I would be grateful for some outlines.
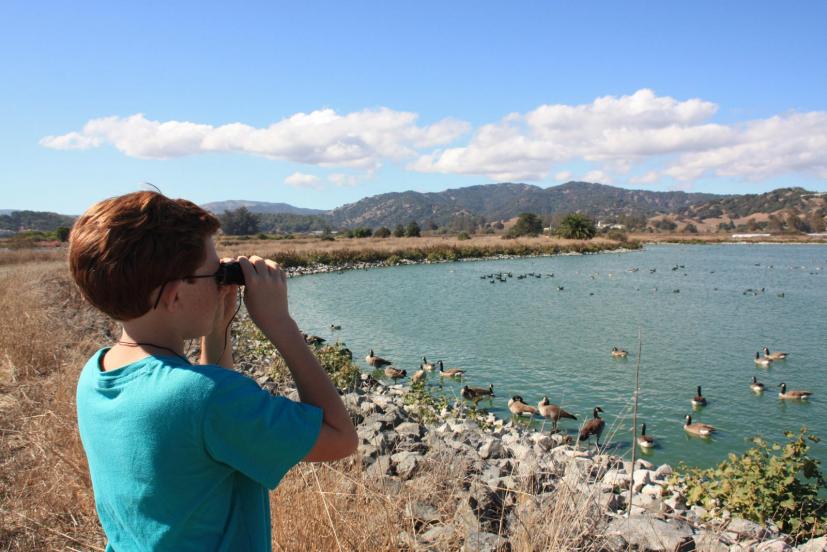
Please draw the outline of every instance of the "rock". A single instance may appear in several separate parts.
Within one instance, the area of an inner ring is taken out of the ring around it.
[[[546,452],[551,449],[554,448],[555,444],[552,438],[548,435],[538,432],[531,435],[532,442],[544,452]]]
[[[487,532],[483,532],[469,531],[462,549],[463,551],[474,552],[495,552],[498,550],[507,548],[507,539],[500,537],[496,534]]]
[[[663,464],[656,469],[653,476],[654,480],[661,481],[666,479],[672,475],[673,471],[672,467],[668,464]]]
[[[687,523],[678,521],[666,522],[649,515],[642,515],[629,518],[617,518],[610,523],[607,529],[607,534],[616,534],[622,536],[629,544],[645,550],[671,552],[684,543],[686,538],[693,535],[691,527]]]
[[[696,548],[700,551],[707,552],[728,552],[729,548],[728,540],[720,538],[715,532],[704,529],[701,529],[695,537]]]
[[[391,458],[387,455],[382,455],[377,457],[373,463],[366,469],[366,476],[371,479],[375,479],[390,474],[391,464]]]
[[[522,460],[532,453],[531,447],[523,444],[515,443],[507,447],[511,450],[510,451],[514,458],[518,460]]]
[[[423,428],[420,424],[412,422],[403,422],[398,425],[394,428],[397,433],[401,436],[414,436],[419,439],[423,433]]]
[[[809,541],[802,545],[798,546],[798,550],[801,552],[827,552],[827,536],[813,539]]]
[[[635,469],[652,470],[654,470],[654,464],[644,459],[637,459],[635,465]]]
[[[638,469],[633,472],[633,492],[639,492],[643,487],[651,482],[651,471],[646,469]]]
[[[664,503],[670,507],[674,510],[686,510],[686,504],[684,496],[678,492],[673,492],[673,494],[664,500]]]
[[[745,519],[736,517],[731,519],[725,527],[725,531],[731,534],[734,540],[741,540],[750,539],[761,540],[766,537],[768,532],[762,525]]]
[[[402,480],[408,480],[414,475],[419,467],[422,455],[414,452],[404,451],[392,455],[390,458],[395,466],[396,472]]]
[[[780,538],[769,540],[758,544],[755,548],[755,552],[783,552],[792,551],[793,547],[788,544],[784,539]]]
[[[454,529],[448,526],[442,525],[435,525],[419,536],[421,540],[426,543],[433,543],[449,541],[454,535]],[[412,549],[416,549],[416,547],[412,547]]]
[[[707,511],[704,507],[696,505],[693,505],[690,509],[699,519],[703,521],[707,515]]]
[[[372,444],[368,443],[361,443],[357,449],[358,453],[361,457],[363,465],[367,465],[372,464],[375,458],[378,454],[378,447]]]
[[[483,442],[478,451],[479,456],[484,459],[497,458],[502,458],[505,452],[502,444],[498,439],[489,438]]]
[[[610,469],[603,475],[602,484],[607,487],[611,488],[628,489],[631,481],[630,476],[617,469]]]
[[[405,509],[407,518],[411,518],[418,522],[427,523],[434,523],[440,521],[440,515],[436,508],[430,504],[422,501],[415,501],[412,503],[408,503]]]
[[[653,484],[646,484],[641,490],[641,494],[653,496],[658,498],[662,497],[663,489],[661,485]]]

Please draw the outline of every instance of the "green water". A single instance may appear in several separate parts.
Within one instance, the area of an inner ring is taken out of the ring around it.
[[[749,447],[748,437],[758,434],[783,441],[783,432],[805,426],[827,439],[825,408],[827,393],[827,245],[665,245],[634,252],[408,266],[310,276],[289,280],[290,310],[305,331],[347,343],[365,372],[371,370],[363,360],[370,348],[412,375],[423,357],[467,370],[466,383],[476,387],[493,383],[498,398],[481,404],[502,418],[508,418],[507,398],[518,393],[531,405],[545,395],[578,416],[578,422],[561,423],[571,434],[596,405],[602,406],[608,429],[618,430],[613,439],[615,453],[629,453],[632,397],[639,328],[642,333],[641,388],[638,416],[659,444],[649,456],[652,461],[708,466]],[[688,437],[681,427],[685,414],[719,429],[713,438],[706,440]],[[792,354],[769,368],[756,368],[752,357],[763,346]],[[809,402],[778,401],[776,386],[783,381],[792,389],[808,389],[816,394]],[[689,402],[700,384],[709,406],[693,412]],[[763,395],[754,395],[748,387],[753,374],[768,387]],[[510,271],[514,277],[492,284],[479,276]],[[627,360],[613,359],[609,353],[613,345],[631,352]],[[448,382],[442,388],[448,395],[458,395],[461,383]],[[815,446],[814,453],[827,462],[827,449],[823,443]],[[555,277],[516,279],[529,271]],[[331,323],[341,324],[342,331],[329,331]],[[432,376],[429,383],[439,386],[441,377]],[[743,294],[749,288],[766,291]]]

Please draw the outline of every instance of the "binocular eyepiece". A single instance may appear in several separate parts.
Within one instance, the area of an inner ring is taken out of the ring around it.
[[[219,285],[245,285],[245,281],[243,272],[240,263],[236,261],[221,263],[215,275],[215,277]]]

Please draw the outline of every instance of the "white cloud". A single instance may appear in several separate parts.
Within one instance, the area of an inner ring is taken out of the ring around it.
[[[154,121],[141,114],[124,117],[115,116],[89,120],[80,131],[42,138],[41,145],[55,149],[87,149],[109,144],[131,157],[159,159],[214,152],[238,152],[343,171],[327,177],[336,186],[350,186],[376,172],[385,162],[406,162],[407,168],[416,172],[476,175],[502,181],[539,181],[553,174],[556,180],[568,180],[572,175],[562,167],[571,162],[587,162],[598,181],[620,180],[642,184],[669,181],[687,182],[708,176],[760,180],[787,174],[805,174],[827,179],[827,112],[789,113],[726,125],[713,121],[718,105],[698,98],[679,100],[643,88],[628,96],[603,96],[583,105],[545,104],[525,113],[510,113],[499,120],[476,127],[464,143],[453,143],[470,129],[468,123],[449,117],[428,125],[417,125],[418,114],[382,108],[340,114],[329,108],[295,114],[260,129],[239,122],[216,126],[184,121]]]
[[[305,188],[320,189],[321,185],[319,177],[310,174],[306,174],[299,172],[295,172],[284,179],[285,184],[298,188]]]
[[[560,171],[554,175],[554,179],[557,181],[570,181],[573,174],[569,171]]]
[[[612,181],[612,177],[600,170],[591,170],[584,175],[580,180],[587,182],[599,183],[604,184],[610,184]]]
[[[240,152],[265,156],[270,158],[326,167],[347,167],[365,170],[375,170],[384,159],[397,160],[417,155],[417,148],[432,147],[449,143],[468,130],[468,124],[454,119],[444,119],[431,125],[416,126],[417,114],[380,108],[341,115],[330,109],[295,114],[264,128],[256,128],[239,122],[217,126],[181,121],[158,121],[147,119],[142,113],[126,117],[114,116],[90,120],[80,132],[73,132],[60,136],[49,136],[41,140],[42,145],[55,149],[87,149],[109,143],[129,157],[161,159],[212,152]]]
[[[718,108],[714,103],[698,99],[680,101],[670,97],[658,97],[652,90],[642,89],[629,96],[606,96],[584,105],[543,105],[525,114],[511,113],[498,122],[481,126],[475,131],[467,145],[425,153],[408,165],[413,171],[485,175],[493,179],[544,180],[555,166],[572,161],[587,161],[598,166],[595,180],[606,182],[624,175],[646,163],[652,169],[642,176],[627,178],[632,183],[652,183],[662,179],[690,180],[710,176],[763,179],[787,173],[808,173],[827,178],[827,112],[795,113],[730,125],[711,122]]]
[[[354,175],[337,173],[333,173],[328,176],[328,180],[338,187],[353,187],[359,184],[359,178]]]

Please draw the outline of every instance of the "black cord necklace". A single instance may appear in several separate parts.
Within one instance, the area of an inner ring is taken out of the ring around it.
[[[170,352],[177,357],[183,360],[188,364],[192,364],[191,363],[188,358],[167,347],[145,342],[128,342],[117,340],[116,344],[122,345],[130,347],[148,346],[156,348],[165,350]]]

